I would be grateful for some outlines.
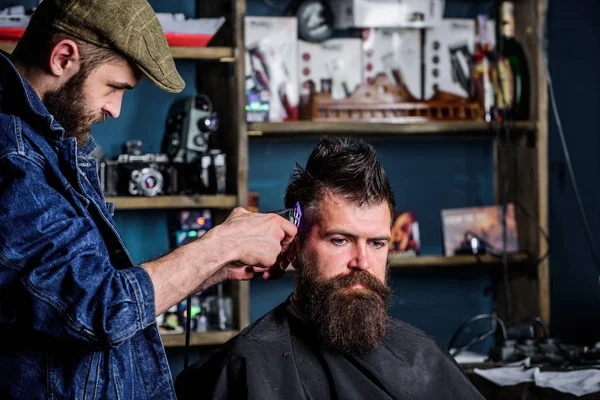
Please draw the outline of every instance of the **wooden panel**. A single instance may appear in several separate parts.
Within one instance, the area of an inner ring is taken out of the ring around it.
[[[234,53],[234,49],[230,47],[207,47],[203,48],[193,47],[171,47],[170,49],[173,57],[177,59],[186,59],[209,60],[217,60],[223,62],[231,62],[235,61]]]
[[[133,196],[129,197],[107,197],[106,201],[114,203],[116,209],[121,210],[150,209],[166,209],[189,208],[217,208],[228,209],[237,206],[237,197],[230,195],[197,195],[195,196],[168,196],[146,197],[137,197]]]
[[[537,146],[538,150],[538,189],[539,193],[538,204],[539,221],[542,228],[547,232],[549,231],[549,172],[548,151],[549,143],[548,120],[548,89],[546,77],[545,64],[540,44],[538,45],[536,55],[536,76],[537,80],[536,93],[537,98],[536,107],[537,116],[539,121],[538,130]],[[549,259],[545,259],[539,266],[538,271],[539,293],[540,313],[542,318],[549,323],[551,318],[550,299]],[[544,36],[544,29],[548,7],[548,0],[540,0],[538,5],[537,16],[539,23],[536,28],[539,36]],[[544,255],[548,251],[549,245],[546,240],[540,240],[538,244],[538,255]]]
[[[0,42],[0,50],[4,51],[8,53],[12,53],[12,52],[16,46],[16,43],[6,42]]]
[[[234,329],[233,331],[217,331],[197,333],[198,332],[191,332],[190,337],[190,345],[193,346],[214,345],[218,345],[223,343],[240,333]],[[180,334],[161,335],[164,347],[185,347],[185,333]]]
[[[322,122],[298,121],[296,122],[268,123],[254,123],[249,125],[248,136],[281,136],[286,137],[315,135],[320,136],[333,133],[337,134],[370,136],[386,135],[453,136],[483,137],[488,138],[496,134],[496,124],[490,125],[483,122],[432,122],[404,124],[356,122]],[[515,131],[533,133],[536,128],[535,122],[529,121],[521,121],[515,124]]]
[[[495,144],[496,203],[500,204],[505,200],[515,203],[520,248],[539,258],[547,252],[547,242],[540,230],[548,231],[548,136],[546,82],[539,44],[535,35],[536,22],[541,22],[540,29],[543,23],[547,0],[540,0],[535,2],[538,6],[537,15],[533,18],[529,1],[516,2],[517,39],[522,43],[528,60],[531,77],[532,117],[537,120],[537,132],[534,140],[514,134],[514,129],[509,129],[510,134],[503,130],[499,133],[503,139]],[[526,276],[511,277],[509,285],[512,302],[512,317],[533,316],[540,316],[549,322],[550,314],[548,265],[546,260],[539,265],[535,274]],[[506,287],[500,278],[497,290],[497,308],[503,318],[508,318],[504,315],[506,306]]]
[[[249,295],[250,283],[247,281],[238,281],[233,283],[232,295],[234,303],[236,306],[236,312],[234,316],[234,320],[237,324],[237,327],[241,330],[248,326],[249,322]]]
[[[248,138],[246,124],[246,116],[245,107],[246,103],[245,80],[246,76],[245,67],[245,32],[246,0],[233,0],[235,3],[235,15],[236,21],[235,25],[234,40],[237,57],[235,65],[236,85],[234,95],[235,108],[236,112],[234,119],[237,125],[236,127],[238,150],[237,170],[238,188],[238,201],[240,205],[247,206],[248,190]]]
[[[477,257],[469,255],[461,255],[457,256],[422,256],[414,257],[392,256],[390,268],[421,268],[444,267],[471,266],[478,266],[483,264],[488,265],[499,265],[502,260],[498,257],[487,255]],[[510,256],[510,264],[521,263],[526,263],[531,259],[527,253],[519,253],[514,255]]]
[[[234,49],[231,47],[206,47],[202,48],[198,47],[171,47],[170,49],[173,57],[177,59],[187,59],[208,60],[212,60],[224,62],[231,62],[235,61]],[[0,42],[0,50],[10,53],[14,50],[16,43],[8,42]]]
[[[390,268],[395,269],[417,269],[440,268],[471,267],[492,266],[497,266],[501,264],[501,259],[497,257],[489,255],[483,255],[479,257],[468,255],[462,255],[458,256],[419,256],[415,257],[401,256],[390,256]],[[515,254],[510,256],[509,261],[510,265],[522,264],[526,264],[530,262],[532,258],[525,252]],[[295,272],[295,268],[288,267],[285,272]]]

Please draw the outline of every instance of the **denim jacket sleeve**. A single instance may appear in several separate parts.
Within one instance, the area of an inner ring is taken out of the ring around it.
[[[45,172],[43,158],[14,153],[0,158],[0,274],[0,292],[16,294],[8,305],[5,297],[0,295],[0,322],[16,325],[15,328],[31,329],[64,340],[73,340],[98,348],[111,348],[130,338],[137,332],[155,322],[155,306],[153,285],[148,274],[142,267],[136,266],[120,270],[112,266],[107,248],[95,223],[88,212],[89,200],[77,192],[66,182],[52,182],[55,178]]]

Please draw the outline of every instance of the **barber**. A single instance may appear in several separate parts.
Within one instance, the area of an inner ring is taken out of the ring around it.
[[[0,399],[175,399],[172,380],[155,317],[194,292],[227,279],[250,279],[259,271],[267,277],[277,269],[269,270],[297,233],[294,225],[277,215],[252,213],[239,208],[200,239],[180,247],[160,259],[134,266],[113,223],[111,205],[104,202],[94,159],[90,157],[95,145],[90,133],[90,124],[119,116],[124,92],[135,87],[144,74],[161,89],[178,94],[185,86],[176,68],[160,24],[147,0],[43,0],[11,56],[0,52],[0,257]]]

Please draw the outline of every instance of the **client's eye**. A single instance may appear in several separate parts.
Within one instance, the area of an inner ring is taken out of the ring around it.
[[[385,247],[386,242],[382,241],[373,241],[372,244],[373,247],[377,249],[384,247]]]
[[[343,245],[346,241],[346,239],[342,238],[335,238],[331,239],[331,242],[336,245]]]

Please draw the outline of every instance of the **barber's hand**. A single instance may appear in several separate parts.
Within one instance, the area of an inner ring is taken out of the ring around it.
[[[256,275],[264,272],[267,279],[270,274],[269,269],[279,269],[277,262],[281,259],[280,254],[286,251],[298,231],[295,225],[279,215],[272,213],[266,214],[250,212],[242,208],[235,208],[225,222],[210,230],[206,235],[210,235],[213,240],[217,239],[230,256],[231,260],[212,276],[202,286],[207,287],[206,283],[213,284],[228,279],[241,280],[250,279]]]

